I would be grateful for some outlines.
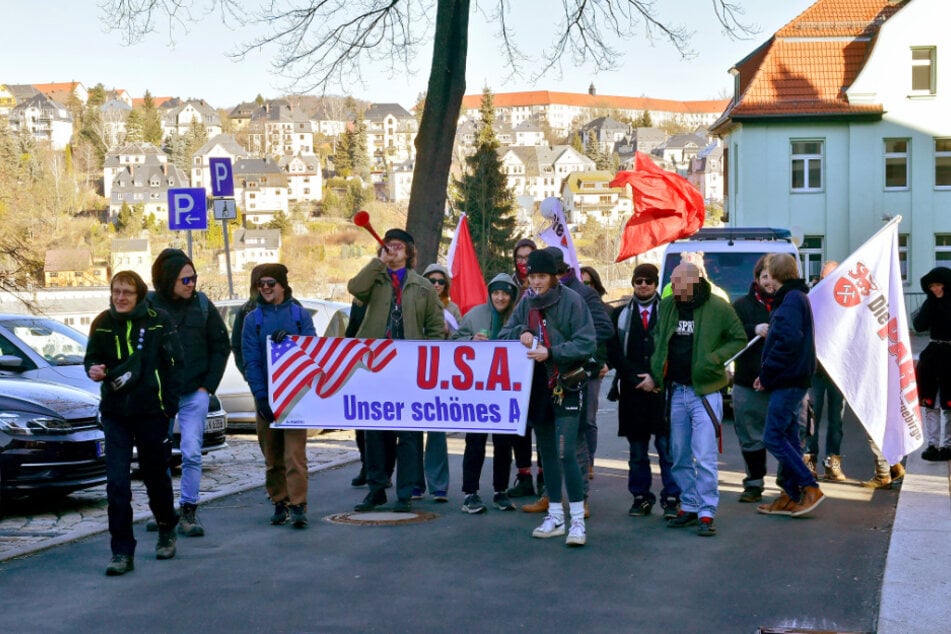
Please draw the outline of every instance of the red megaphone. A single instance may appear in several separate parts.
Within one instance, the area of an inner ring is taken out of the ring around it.
[[[359,210],[354,216],[352,220],[354,224],[367,230],[377,241],[384,249],[388,251],[388,249],[382,238],[377,233],[374,229],[370,221],[370,217],[368,212],[364,210]]]

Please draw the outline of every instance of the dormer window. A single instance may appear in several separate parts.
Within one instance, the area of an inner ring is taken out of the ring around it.
[[[914,94],[932,95],[936,93],[936,47],[917,47],[911,49],[912,56],[911,69],[911,89]]]

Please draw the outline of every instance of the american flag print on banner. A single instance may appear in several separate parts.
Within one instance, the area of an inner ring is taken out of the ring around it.
[[[283,413],[289,410],[308,389],[313,389],[322,399],[331,396],[343,387],[355,371],[362,368],[374,373],[380,371],[396,357],[396,351],[392,340],[380,339],[364,339],[288,336],[280,343],[269,342],[269,384],[272,409],[277,420],[281,420]]]

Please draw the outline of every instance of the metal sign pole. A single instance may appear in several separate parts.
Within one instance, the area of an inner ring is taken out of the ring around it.
[[[188,255],[189,259],[193,260],[192,247],[192,232],[189,228],[187,231],[187,247]]]
[[[229,234],[227,225],[229,221],[222,219],[222,227],[224,239],[224,244],[226,260],[226,267],[228,284],[229,298],[234,300],[235,298],[233,287],[232,271],[230,259],[230,253]]]

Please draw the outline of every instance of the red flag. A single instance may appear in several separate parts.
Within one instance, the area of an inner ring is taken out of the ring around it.
[[[674,173],[661,169],[644,153],[636,151],[634,171],[620,171],[608,186],[615,187],[630,185],[633,191],[634,211],[623,232],[620,250],[615,261],[619,262],[645,252],[655,247],[693,234],[702,227],[705,216],[705,205],[701,194],[689,181]]]
[[[450,297],[459,307],[463,315],[475,306],[486,303],[488,299],[487,289],[474,248],[468,226],[467,214],[462,214],[449,248],[447,262],[451,277]]]

